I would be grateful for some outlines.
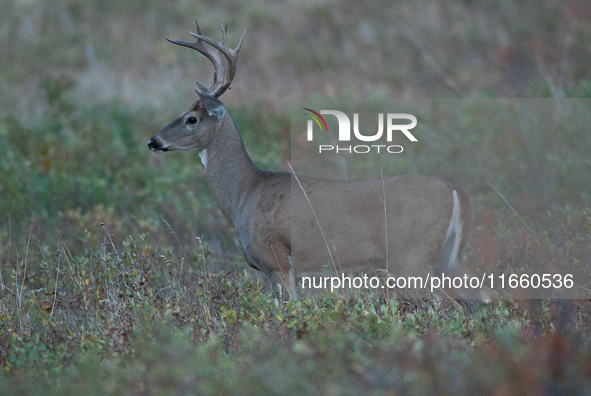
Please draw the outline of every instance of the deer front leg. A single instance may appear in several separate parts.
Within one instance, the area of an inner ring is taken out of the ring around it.
[[[245,259],[245,260],[250,267],[258,271],[262,271],[249,257],[245,251],[243,247],[242,248],[243,255]]]
[[[244,254],[247,261],[251,266],[265,273],[269,283],[270,288],[276,295],[284,300],[292,299],[297,297],[295,285],[295,280],[288,251],[286,247],[280,244],[272,244],[260,249],[252,248],[243,249]],[[280,296],[277,290],[277,285],[282,286]]]
[[[276,292],[277,288],[277,284],[281,285],[281,297],[284,301],[297,298],[295,283],[294,271],[291,262],[288,249],[281,244],[271,244],[270,249],[265,249],[264,261],[269,264],[269,268],[271,269],[270,280],[272,290]]]

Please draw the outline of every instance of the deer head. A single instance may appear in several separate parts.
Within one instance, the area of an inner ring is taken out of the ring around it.
[[[213,85],[207,89],[196,80],[198,88],[196,92],[199,97],[191,107],[147,142],[149,149],[155,152],[186,150],[205,150],[212,142],[226,115],[226,110],[222,102],[217,99],[228,89],[235,75],[237,59],[244,37],[244,33],[236,49],[231,49],[226,42],[227,26],[222,26],[223,39],[219,42],[202,35],[196,18],[197,34],[188,32],[198,40],[194,42],[166,39],[171,43],[191,48],[205,55],[212,63],[215,69]],[[226,74],[222,55],[228,60],[228,71]],[[214,48],[208,48],[204,43],[210,44]]]

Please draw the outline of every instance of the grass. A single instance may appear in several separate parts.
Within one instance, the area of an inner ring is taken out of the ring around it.
[[[400,392],[414,394],[482,391],[487,393],[502,388],[518,394],[526,389],[576,391],[588,385],[588,330],[589,308],[587,302],[497,301],[466,313],[445,302],[384,300],[370,294],[348,299],[292,300],[283,305],[271,295],[262,282],[245,275],[243,270],[217,270],[205,250],[178,254],[171,248],[161,250],[150,244],[144,234],[137,239],[127,237],[118,249],[107,236],[100,245],[93,244],[91,234],[85,242],[87,253],[73,257],[66,244],[41,249],[33,243],[22,253],[16,252],[4,261],[15,266],[3,269],[4,295],[0,320],[0,363],[4,369],[1,378],[3,392],[34,394],[161,394],[165,393],[230,394],[313,394],[328,392],[347,394]]]
[[[591,378],[590,303],[586,294],[578,300],[502,300],[463,311],[444,301],[405,300],[368,291],[280,303],[245,266],[229,223],[213,203],[197,153],[154,155],[146,149],[146,141],[193,101],[193,79],[206,80],[207,61],[166,44],[162,37],[182,38],[197,14],[205,32],[216,32],[218,22],[230,22],[230,45],[235,32],[248,29],[235,82],[225,101],[256,164],[265,169],[284,170],[287,157],[299,169],[290,146],[290,109],[300,100],[327,98],[364,99],[365,104],[392,96],[438,97],[439,110],[422,114],[421,146],[396,160],[392,172],[433,174],[461,185],[472,194],[475,211],[473,236],[466,258],[472,272],[522,273],[530,266],[564,266],[576,272],[578,279],[589,279],[591,236],[588,103],[562,97],[589,97],[589,33],[584,4],[578,2],[500,3],[494,7],[480,2],[455,1],[443,6],[423,1],[365,5],[354,3],[335,8],[329,3],[275,5],[261,0],[247,8],[235,2],[164,5],[151,1],[114,2],[59,0],[45,2],[13,0],[0,4],[0,88],[0,393],[5,394],[493,394],[585,394]],[[452,102],[453,89],[433,70],[433,62],[470,97],[547,96],[554,100],[545,102],[486,99]],[[409,36],[391,20],[402,20]]]

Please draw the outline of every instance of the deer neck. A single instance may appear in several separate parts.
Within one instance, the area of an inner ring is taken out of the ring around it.
[[[246,151],[238,129],[230,115],[226,113],[219,130],[214,139],[207,149],[201,152],[200,156],[205,167],[209,186],[216,202],[224,214],[233,222],[238,214],[241,206],[241,200],[245,193],[256,180],[261,171],[254,164]]]

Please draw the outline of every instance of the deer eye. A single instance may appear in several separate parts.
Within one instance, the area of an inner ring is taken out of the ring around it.
[[[190,124],[194,124],[198,121],[197,120],[195,117],[191,117],[187,119],[187,123]]]

